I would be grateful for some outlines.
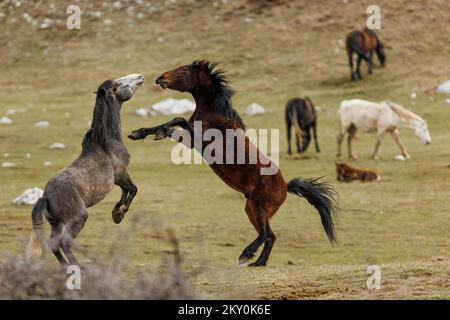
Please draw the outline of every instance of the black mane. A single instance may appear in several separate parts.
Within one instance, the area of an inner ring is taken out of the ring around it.
[[[111,93],[113,89],[114,83],[112,80],[107,80],[99,87],[96,93],[96,102],[93,113],[91,127],[86,133],[82,143],[83,152],[91,150],[97,145],[106,151],[107,147],[107,140],[112,139],[121,140],[120,116],[119,111],[120,106],[116,98]]]
[[[224,69],[215,69],[218,63],[212,63],[208,61],[205,62],[201,61],[194,61],[192,65],[197,66],[204,62],[204,69],[211,79],[216,90],[216,97],[211,107],[213,112],[219,113],[227,118],[236,121],[245,131],[245,125],[237,111],[232,107],[231,99],[235,92],[230,86],[226,77]]]

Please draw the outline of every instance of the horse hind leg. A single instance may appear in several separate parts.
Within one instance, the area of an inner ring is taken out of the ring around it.
[[[266,266],[268,260],[271,252],[276,240],[276,237],[271,228],[269,223],[269,219],[275,214],[279,207],[284,201],[277,201],[277,205],[271,205],[265,204],[267,205],[257,207],[256,215],[260,218],[261,222],[265,218],[264,224],[261,225],[262,229],[260,233],[265,240],[263,249],[260,255],[257,260],[253,263],[249,264],[249,267],[253,267]],[[276,200],[275,198],[271,200]]]
[[[67,266],[68,262],[61,252],[60,245],[61,247],[62,238],[64,230],[64,226],[63,223],[53,223],[52,221],[51,226],[51,230],[50,241],[49,245],[52,252],[55,256],[58,261],[62,266]]]
[[[264,243],[264,247],[257,261],[249,265],[250,267],[265,266],[269,258],[273,246],[276,240],[276,236],[272,231],[269,222],[270,217],[275,213],[284,201],[286,197],[286,192],[277,192],[274,188],[274,182],[270,183],[267,181],[261,181],[252,193],[247,201],[246,210],[248,214],[249,210],[252,214],[252,223],[257,231],[259,236],[246,248],[241,256],[247,256],[250,252],[253,256],[259,247]]]
[[[276,237],[271,228],[269,224],[269,221],[266,221],[266,231],[265,231],[268,235],[267,240],[265,241],[263,249],[258,259],[253,263],[249,264],[250,267],[265,266],[266,266],[268,260],[272,249],[274,244],[276,240]]]
[[[241,255],[240,255],[238,264],[241,265],[245,263],[249,260],[253,258],[255,254],[258,249],[262,244],[264,241],[263,237],[261,236],[259,222],[258,222],[254,213],[252,201],[249,199],[247,199],[245,210],[247,214],[250,221],[258,233],[258,237],[244,249]]]
[[[67,225],[65,229],[61,243],[61,248],[69,262],[71,264],[79,265],[78,261],[72,252],[71,248],[74,240],[82,229],[87,221],[88,215],[86,208],[82,208],[77,216],[74,217]]]

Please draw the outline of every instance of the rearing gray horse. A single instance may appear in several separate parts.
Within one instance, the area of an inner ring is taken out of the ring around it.
[[[51,250],[61,264],[78,264],[77,260],[71,250],[71,245],[83,227],[88,217],[87,208],[99,203],[117,184],[122,190],[122,195],[112,211],[112,218],[115,223],[120,223],[128,210],[137,190],[126,170],[130,157],[122,141],[120,112],[122,103],[130,99],[138,88],[144,83],[144,76],[137,74],[131,74],[115,80],[107,80],[97,89],[96,100],[91,127],[83,139],[81,154],[73,163],[52,177],[46,185],[43,196],[35,205],[32,211],[32,223],[35,234],[44,251],[47,249],[47,243],[44,238],[43,225],[43,216],[45,216],[51,227],[51,234],[49,244]]]

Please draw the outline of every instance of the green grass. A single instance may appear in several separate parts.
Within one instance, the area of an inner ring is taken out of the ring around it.
[[[385,69],[375,68],[373,76],[367,76],[364,68],[363,81],[350,82],[346,56],[342,41],[349,30],[363,26],[367,2],[349,4],[299,1],[259,11],[239,0],[216,9],[210,4],[180,7],[143,19],[137,19],[133,28],[124,27],[125,12],[103,13],[115,23],[110,27],[86,18],[80,31],[69,31],[63,28],[34,31],[19,18],[14,24],[8,18],[0,24],[1,44],[0,112],[13,108],[26,108],[26,112],[10,116],[15,123],[0,127],[1,155],[6,152],[11,156],[2,160],[17,162],[17,169],[0,169],[2,185],[0,196],[0,251],[20,252],[22,239],[31,234],[30,207],[11,205],[11,200],[27,187],[36,186],[43,188],[47,180],[77,156],[92,113],[95,89],[103,80],[137,72],[146,75],[146,83],[122,109],[123,135],[134,129],[167,121],[169,117],[139,118],[133,114],[135,109],[169,97],[189,97],[184,94],[162,90],[153,85],[153,79],[166,70],[202,57],[222,62],[237,93],[233,101],[239,112],[252,102],[261,103],[268,111],[265,115],[243,118],[249,128],[280,128],[280,166],[285,178],[326,176],[340,193],[342,211],[337,223],[338,247],[327,243],[317,212],[303,200],[290,196],[271,222],[278,239],[266,269],[234,269],[241,250],[257,236],[244,212],[244,197],[228,188],[206,165],[175,166],[170,162],[171,141],[125,142],[132,156],[129,172],[139,189],[130,211],[120,226],[113,224],[110,213],[120,194],[118,187],[102,202],[89,210],[90,218],[76,242],[84,248],[106,254],[110,243],[120,241],[124,231],[131,227],[132,216],[148,217],[160,226],[173,229],[179,238],[187,269],[203,267],[208,271],[193,280],[210,297],[228,296],[231,282],[253,290],[237,290],[235,296],[274,298],[448,298],[450,179],[450,151],[448,147],[448,107],[444,101],[448,96],[434,94],[433,88],[449,77],[449,1],[432,1],[424,12],[420,3],[397,1],[378,1],[383,13],[380,37],[387,45],[387,65]],[[388,98],[411,109],[427,120],[433,141],[427,148],[408,130],[400,132],[412,159],[405,162],[392,160],[400,152],[390,136],[386,136],[381,147],[381,161],[373,161],[370,157],[375,142],[373,135],[359,134],[354,146],[359,159],[351,165],[374,168],[380,172],[383,180],[373,183],[339,183],[335,181],[335,137],[338,131],[338,107],[341,100],[355,97],[378,101]],[[309,95],[319,108],[319,141],[323,152],[316,155],[311,147],[308,151],[310,158],[302,160],[287,156],[284,125],[284,104],[290,97]],[[142,225],[126,241],[127,252],[136,268],[153,268],[159,264],[159,243],[153,239],[153,226]],[[382,290],[374,293],[365,289],[366,266],[378,263],[387,277]],[[47,149],[52,142],[63,142],[69,147],[62,151]],[[50,121],[50,128],[38,129],[32,125],[42,119]],[[443,262],[430,262],[434,256],[443,256]],[[417,100],[409,98],[412,91],[417,92]],[[245,15],[252,18],[251,24],[244,21]],[[53,165],[45,167],[43,161],[51,161]]]

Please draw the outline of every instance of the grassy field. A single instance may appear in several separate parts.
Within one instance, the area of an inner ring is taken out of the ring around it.
[[[70,163],[80,153],[82,137],[89,126],[97,86],[104,80],[132,73],[144,73],[147,82],[122,109],[122,134],[140,127],[158,124],[170,118],[161,116],[144,119],[134,115],[134,110],[169,97],[180,98],[189,96],[156,88],[152,81],[163,71],[202,58],[220,62],[237,92],[233,101],[237,110],[242,112],[249,103],[256,102],[268,109],[266,114],[243,118],[249,128],[280,128],[280,166],[285,178],[326,176],[340,193],[342,211],[337,222],[338,247],[327,243],[317,212],[303,200],[290,196],[272,221],[272,227],[278,238],[267,268],[261,269],[236,268],[237,260],[243,248],[257,236],[244,212],[244,197],[228,188],[206,165],[173,165],[170,160],[171,141],[124,142],[132,155],[129,171],[139,190],[128,216],[120,225],[113,224],[110,212],[120,195],[118,187],[102,202],[89,210],[89,220],[76,242],[81,247],[107,256],[111,243],[122,243],[134,270],[151,270],[158,267],[161,244],[154,239],[155,229],[172,228],[180,240],[185,269],[202,271],[192,278],[195,287],[209,297],[285,298],[290,299],[321,298],[380,299],[403,298],[450,298],[450,150],[448,144],[448,96],[435,94],[434,87],[449,78],[450,70],[450,3],[445,0],[429,1],[424,11],[421,1],[377,0],[382,12],[382,29],[377,33],[387,46],[387,66],[368,77],[364,66],[363,81],[351,82],[343,42],[347,31],[364,26],[368,1],[272,1],[266,6],[257,1],[230,0],[226,3],[219,1],[198,1],[166,6],[158,2],[152,15],[143,5],[133,4],[135,11],[115,9],[98,1],[80,2],[83,13],[81,30],[68,30],[61,23],[47,29],[34,28],[21,16],[24,12],[41,21],[47,14],[47,1],[38,8],[26,3],[11,10],[4,1],[0,6],[5,15],[0,21],[0,117],[10,108],[24,109],[10,117],[14,124],[0,126],[1,158],[18,165],[13,169],[0,168],[0,252],[20,253],[23,240],[31,234],[30,207],[12,205],[11,200],[29,187],[42,187],[53,174]],[[338,183],[335,179],[335,138],[338,131],[338,107],[341,100],[355,97],[377,101],[388,99],[406,106],[426,119],[433,139],[431,146],[425,146],[409,131],[401,130],[402,138],[412,157],[410,161],[395,161],[394,156],[400,152],[390,136],[386,136],[381,147],[381,160],[370,159],[375,136],[359,134],[354,146],[359,159],[351,165],[378,169],[383,179],[374,183]],[[287,156],[284,125],[284,104],[291,97],[309,95],[319,108],[319,141],[323,152],[317,155],[311,147],[305,158]],[[366,267],[372,264],[380,265],[382,274],[382,290],[370,291],[366,289]],[[59,1],[50,17],[55,21],[65,19],[66,1]],[[48,145],[55,142],[66,143],[66,150],[49,150]],[[35,128],[34,122],[48,119],[49,128]],[[89,16],[95,10],[103,11],[100,19]],[[143,218],[135,223],[133,217]]]

